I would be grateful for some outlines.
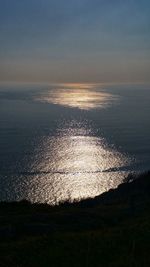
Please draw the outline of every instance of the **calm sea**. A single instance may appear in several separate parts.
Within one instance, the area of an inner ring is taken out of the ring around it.
[[[65,84],[43,85],[9,85],[0,85],[0,200],[6,200],[10,201],[15,200],[28,199],[34,202],[45,202],[53,204],[69,199],[70,200],[93,197],[116,186],[124,180],[128,173],[133,172],[145,171],[150,169],[150,86],[146,85],[111,85],[89,84]]]

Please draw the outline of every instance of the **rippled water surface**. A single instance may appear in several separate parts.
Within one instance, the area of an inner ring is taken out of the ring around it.
[[[35,202],[40,202],[55,203],[69,199],[78,199],[95,196],[118,185],[132,171],[139,171],[148,170],[150,165],[150,122],[149,118],[150,110],[149,104],[150,98],[150,89],[148,85],[121,85],[116,85],[110,86],[94,84],[64,84],[58,85],[0,85],[0,200],[19,200],[25,198]]]

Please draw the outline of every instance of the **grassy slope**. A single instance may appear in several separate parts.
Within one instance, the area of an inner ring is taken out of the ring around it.
[[[0,266],[19,266],[37,267],[52,266],[106,266],[116,267],[127,266],[150,266],[150,172],[140,176],[132,182],[121,185],[116,190],[112,190],[98,197],[73,204],[65,203],[57,207],[52,207],[42,204],[31,204],[25,201],[18,203],[0,203],[0,234],[1,238],[0,249]]]

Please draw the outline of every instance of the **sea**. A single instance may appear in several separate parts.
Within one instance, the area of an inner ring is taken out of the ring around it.
[[[32,202],[55,204],[66,201],[77,201],[102,194],[104,192],[116,187],[123,182],[130,173],[138,173],[150,170],[150,85],[146,84],[83,84],[78,83],[74,84],[38,84],[0,83],[0,201],[18,201],[26,199]]]

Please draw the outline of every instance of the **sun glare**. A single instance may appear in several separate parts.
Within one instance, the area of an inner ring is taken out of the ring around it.
[[[48,89],[43,93],[37,97],[36,96],[36,100],[40,101],[68,107],[72,108],[76,108],[86,110],[88,110],[96,108],[105,108],[112,104],[112,103],[118,99],[118,96],[115,96],[107,92],[106,94],[103,89],[99,90],[93,90],[93,88],[96,89],[94,85],[88,84],[68,84],[64,86],[66,87],[60,87],[48,90]]]

